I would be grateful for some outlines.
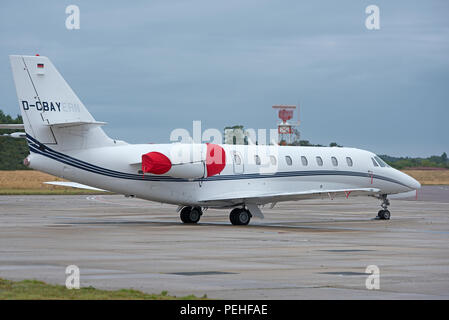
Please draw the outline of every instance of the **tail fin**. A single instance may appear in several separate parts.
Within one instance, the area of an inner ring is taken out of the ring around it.
[[[11,55],[10,60],[20,108],[26,133],[42,144],[51,145],[53,149],[63,150],[72,149],[80,149],[110,145],[114,145],[114,141],[108,137],[100,127],[104,123],[96,121],[88,111],[48,58],[40,56],[25,56]]]

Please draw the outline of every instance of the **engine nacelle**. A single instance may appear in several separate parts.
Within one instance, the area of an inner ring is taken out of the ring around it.
[[[142,172],[158,175],[168,176],[176,178],[191,179],[206,178],[220,173],[224,168],[226,164],[226,156],[225,151],[221,146],[214,144],[199,144],[195,145],[191,144],[179,144],[173,146],[168,155],[155,151],[142,155]]]

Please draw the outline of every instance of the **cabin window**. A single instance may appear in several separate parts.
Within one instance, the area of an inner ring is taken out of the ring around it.
[[[352,167],[353,166],[353,162],[351,158],[350,157],[346,157],[346,161],[348,166]]]
[[[375,160],[373,159],[375,158],[371,158],[372,161],[375,167],[378,167],[379,166]]]
[[[241,163],[241,159],[239,155],[238,154],[234,154],[234,162],[236,165],[240,165]]]
[[[292,164],[292,158],[290,156],[286,156],[285,158],[287,165],[291,166]]]
[[[273,166],[275,166],[277,163],[276,157],[272,155],[270,157],[270,161]]]
[[[316,161],[319,166],[323,166],[323,161],[321,157],[319,156],[317,156],[316,159]]]
[[[308,161],[306,157],[305,156],[301,156],[301,161],[303,166],[307,166],[308,165]]]
[[[338,161],[336,157],[331,157],[331,159],[333,166],[338,166]]]
[[[255,161],[256,165],[260,165],[261,163],[260,157],[257,155],[255,155]]]

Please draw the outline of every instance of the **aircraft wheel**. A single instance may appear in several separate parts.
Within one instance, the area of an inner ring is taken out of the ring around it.
[[[185,207],[181,210],[180,215],[181,219],[183,223],[187,223],[192,224],[197,223],[200,219],[202,214],[201,209],[202,208],[192,207]]]
[[[378,215],[379,219],[384,220],[389,220],[390,218],[390,212],[387,210],[380,210],[378,213]]]
[[[242,209],[238,208],[233,209],[230,213],[230,217],[229,215],[230,220],[233,225],[237,225],[237,221],[236,217],[238,214],[238,212]]]
[[[248,225],[250,221],[251,217],[251,215],[249,211],[244,209],[236,208],[232,210],[230,214],[230,220],[233,225]]]
[[[378,215],[377,215],[379,219],[382,219],[383,215],[383,210],[379,210],[378,213]]]

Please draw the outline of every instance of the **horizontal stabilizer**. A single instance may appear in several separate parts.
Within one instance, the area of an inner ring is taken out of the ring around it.
[[[0,124],[0,129],[5,129],[20,130],[20,129],[24,130],[24,124]]]
[[[56,181],[51,181],[49,182],[43,182],[46,184],[59,186],[76,188],[83,189],[91,190],[96,191],[100,191],[107,192],[109,191],[105,190],[89,186],[74,182]]]
[[[57,128],[71,127],[78,126],[102,126],[106,124],[106,122],[92,121],[75,121],[71,122],[57,122],[44,124],[45,126],[49,126]]]

